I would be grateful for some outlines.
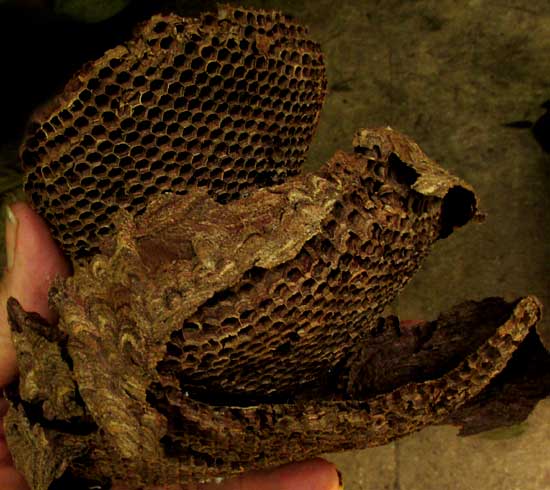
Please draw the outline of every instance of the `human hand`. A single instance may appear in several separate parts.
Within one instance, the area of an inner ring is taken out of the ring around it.
[[[16,357],[8,324],[6,305],[7,299],[12,296],[18,299],[24,308],[29,311],[35,311],[51,322],[56,321],[48,307],[47,294],[50,283],[56,275],[67,276],[71,269],[53,240],[44,221],[25,203],[15,203],[8,208],[6,223],[6,244],[7,266],[0,285],[0,389],[6,386],[17,375]],[[7,490],[27,490],[28,487],[20,473],[14,468],[5,440],[1,420],[7,410],[7,401],[0,399],[0,488]]]
[[[6,302],[10,296],[16,297],[26,311],[35,311],[52,323],[56,318],[48,308],[47,293],[50,284],[57,274],[65,278],[70,272],[70,267],[53,240],[44,221],[25,203],[15,203],[9,207],[6,229],[7,268],[0,284],[0,388],[5,386],[17,375],[16,358],[7,319]],[[154,490],[339,490],[339,477],[333,465],[322,459],[315,460],[290,464],[271,470],[251,472],[221,484],[158,487]],[[7,401],[0,399],[0,488],[4,490],[28,490],[28,487],[20,473],[14,468],[3,434],[1,419],[7,410]],[[114,486],[113,490],[131,490],[123,486]]]
[[[341,477],[333,465],[320,457],[312,460],[284,465],[271,470],[254,471],[246,473],[236,478],[228,480],[220,484],[216,483],[200,484],[155,486],[148,490],[344,490],[340,481]],[[132,490],[128,486],[115,484],[111,490]]]

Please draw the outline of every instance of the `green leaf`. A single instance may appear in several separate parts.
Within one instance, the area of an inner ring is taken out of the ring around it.
[[[127,6],[132,0],[54,0],[54,9],[55,13],[68,16],[76,20],[91,23],[100,22],[109,18],[115,15]]]

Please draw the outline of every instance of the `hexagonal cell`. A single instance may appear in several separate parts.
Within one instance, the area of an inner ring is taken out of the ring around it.
[[[105,207],[123,205],[135,212],[142,210],[150,196],[169,186],[182,193],[188,185],[203,185],[222,203],[239,197],[243,187],[268,183],[267,175],[293,175],[302,162],[317,121],[326,86],[320,48],[312,42],[304,43],[305,32],[278,14],[258,14],[242,9],[233,9],[234,15],[227,17],[227,6],[222,21],[215,14],[185,20],[187,41],[175,43],[174,32],[181,32],[182,19],[172,15],[155,17],[141,26],[136,35],[156,56],[146,56],[139,41],[129,45],[124,54],[109,54],[86,66],[76,78],[68,84],[58,106],[52,105],[51,113],[38,112],[31,121],[21,151],[27,181],[23,185],[40,212],[56,201],[57,188],[47,187],[54,200],[45,200],[38,194],[47,188],[43,180],[56,181],[62,173],[72,185],[79,183],[86,198]],[[86,256],[110,227],[102,225],[95,230],[88,227],[86,234],[79,233],[85,223],[71,222],[75,233],[59,213],[53,232],[68,254],[79,257]],[[137,169],[140,182],[156,182],[157,187],[133,188],[122,180],[130,169]],[[241,172],[230,174],[216,172],[216,166],[239,168],[245,165],[242,155],[257,173]],[[269,50],[257,50],[255,37],[258,33],[269,39]],[[148,199],[128,201],[126,195],[141,192]],[[227,29],[226,22],[233,22],[238,29]],[[164,163],[155,163],[160,149]],[[284,160],[271,158],[276,153],[284,156]],[[58,157],[54,160],[49,157],[54,151]],[[234,34],[244,31],[244,38]]]

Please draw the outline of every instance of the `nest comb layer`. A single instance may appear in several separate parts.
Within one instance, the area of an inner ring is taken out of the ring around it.
[[[476,200],[468,186],[431,162],[412,141],[389,129],[358,132],[354,154],[338,153],[317,174],[294,177],[283,184],[251,191],[250,196],[221,206],[203,190],[156,197],[142,216],[134,217],[122,210],[115,217],[116,234],[105,243],[104,252],[76,269],[74,277],[56,283],[50,297],[61,318],[57,326],[48,325],[38,315],[24,312],[15,299],[10,300],[9,313],[21,377],[7,392],[12,405],[6,418],[7,436],[17,466],[24,471],[33,490],[47,490],[52,482],[124,480],[134,486],[202,480],[295,460],[330,451],[383,444],[432,423],[443,423],[464,404],[478,395],[500,374],[540,317],[540,303],[531,297],[508,304],[499,299],[463,306],[437,321],[408,330],[378,315],[416,269],[432,243],[475,216]],[[409,351],[411,362],[402,364],[398,354]],[[253,307],[262,308],[258,313],[242,314]],[[311,322],[300,321],[306,311]]]
[[[294,396],[305,386],[331,382],[330,377],[360,338],[374,325],[378,317],[415,272],[435,241],[471,219],[476,213],[476,200],[468,185],[445,172],[427,157],[413,141],[390,129],[360,132],[356,138],[356,154],[337,153],[319,173],[325,207],[315,208],[311,203],[310,221],[318,220],[318,231],[304,242],[295,256],[273,267],[253,266],[232,286],[216,292],[191,315],[181,319],[181,327],[171,333],[166,355],[156,366],[166,383],[173,384],[201,399],[212,401],[244,394],[247,401],[273,396],[281,400]],[[242,204],[242,211],[231,216],[238,203],[227,209],[199,209],[193,219],[214,222],[219,214],[233,229],[241,222],[240,239],[258,232],[260,227],[247,225],[254,214],[269,202],[264,193],[258,193],[266,203],[252,199]],[[145,260],[172,240],[167,235],[177,233],[178,224],[168,231],[161,219],[162,210],[149,215],[140,228],[147,236],[136,241]],[[275,190],[295,196],[296,202],[285,203],[288,208],[314,196],[303,196],[295,182]],[[206,230],[197,231],[182,222],[180,236],[195,241],[193,234],[207,234]],[[285,218],[285,206],[267,213]],[[426,184],[435,179],[440,187],[426,192]],[[366,149],[361,138],[368,134],[370,147]],[[318,373],[326,373],[327,379],[321,380]],[[283,236],[294,231],[281,229]],[[220,229],[210,232],[214,236]]]
[[[207,14],[198,19],[187,19],[171,15],[154,17],[139,28],[131,41],[108,52],[101,58],[83,68],[66,86],[63,94],[34,114],[21,149],[26,191],[37,210],[48,222],[56,239],[67,254],[78,258],[96,253],[99,242],[111,233],[112,216],[120,207],[136,215],[143,211],[151,197],[164,191],[184,192],[191,186],[205,187],[221,204],[245,195],[250,187],[275,184],[298,173],[317,124],[326,89],[325,71],[319,46],[308,38],[307,29],[277,12],[255,11],[223,6],[214,14]]]
[[[431,424],[444,424],[452,421],[468,428],[470,421],[479,422],[471,411],[477,400],[483,399],[485,408],[496,408],[490,422],[497,425],[519,422],[502,411],[498,396],[491,388],[499,389],[500,380],[522,377],[521,369],[505,367],[512,357],[529,355],[532,349],[521,349],[533,341],[543,355],[536,367],[543,370],[550,366],[550,357],[532,328],[540,317],[540,303],[534,298],[527,297],[510,304],[498,298],[462,304],[434,321],[417,324],[413,328],[400,326],[396,318],[379,319],[378,325],[365,340],[365,352],[353,367],[372,371],[355,381],[388,389],[377,393],[368,389],[352,399],[344,390],[322,395],[314,391],[304,390],[301,401],[250,406],[201,404],[180,391],[167,392],[166,409],[169,414],[170,433],[162,438],[168,450],[154,459],[149,446],[144,446],[144,459],[121,459],[117,449],[113,453],[111,434],[103,434],[92,421],[72,418],[72,425],[45,420],[35,404],[25,404],[12,387],[8,392],[12,405],[5,420],[8,440],[18,468],[23,471],[33,490],[97,487],[108,488],[111,480],[121,480],[139,489],[151,483],[183,483],[239,473],[245,469],[263,468],[332,451],[381,445]],[[11,301],[8,308],[22,348],[24,343],[27,356],[45,347],[59,359],[60,355],[40,332],[45,332],[42,320],[24,312],[15,301]],[[527,383],[516,383],[514,394],[521,397],[537,392],[537,400],[550,394],[550,379],[546,377],[542,391]],[[399,353],[395,358],[371,357],[367,342],[380,353]],[[410,355],[407,366],[401,364],[403,351]],[[434,359],[430,354],[435,346],[442,357]],[[403,384],[395,383],[400,376],[407,380]],[[391,368],[397,368],[397,377]]]

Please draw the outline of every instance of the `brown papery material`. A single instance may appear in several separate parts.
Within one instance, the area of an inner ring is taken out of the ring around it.
[[[121,208],[133,213],[142,213],[152,196],[166,191],[182,193],[193,187],[204,188],[221,203],[246,195],[250,187],[280,183],[287,177],[298,173],[317,124],[326,89],[325,71],[319,46],[307,37],[307,29],[277,12],[244,10],[227,6],[197,19],[186,19],[174,15],[156,16],[139,27],[132,40],[107,52],[102,58],[90,63],[72,78],[61,94],[33,115],[20,153],[26,174],[25,189],[35,206],[50,224],[55,237],[67,253],[78,258],[98,252],[98,243],[111,233],[112,214]]]
[[[497,297],[459,305],[436,320],[409,325],[382,314],[420,266],[433,244],[467,223],[482,218],[473,189],[429,159],[413,141],[391,128],[363,129],[354,136],[352,152],[339,151],[315,174],[297,175],[316,124],[326,83],[319,48],[305,37],[305,30],[277,13],[221,7],[216,15],[205,15],[198,21],[168,16],[145,23],[132,43],[112,50],[78,74],[51,108],[37,115],[21,151],[27,175],[26,189],[74,261],[74,277],[56,281],[50,292],[50,303],[60,316],[55,326],[9,299],[8,310],[21,378],[6,391],[11,405],[5,420],[7,438],[16,464],[34,490],[105,487],[120,480],[136,489],[154,485],[203,481],[311,457],[326,452],[381,445],[432,424],[454,423],[469,433],[523,420],[539,399],[550,393],[550,379],[545,375],[550,359],[534,328],[541,316],[541,303],[530,295],[509,303]],[[218,99],[210,84],[229,83]],[[513,399],[525,400],[508,411],[500,409]],[[154,182],[132,192],[136,181]]]

